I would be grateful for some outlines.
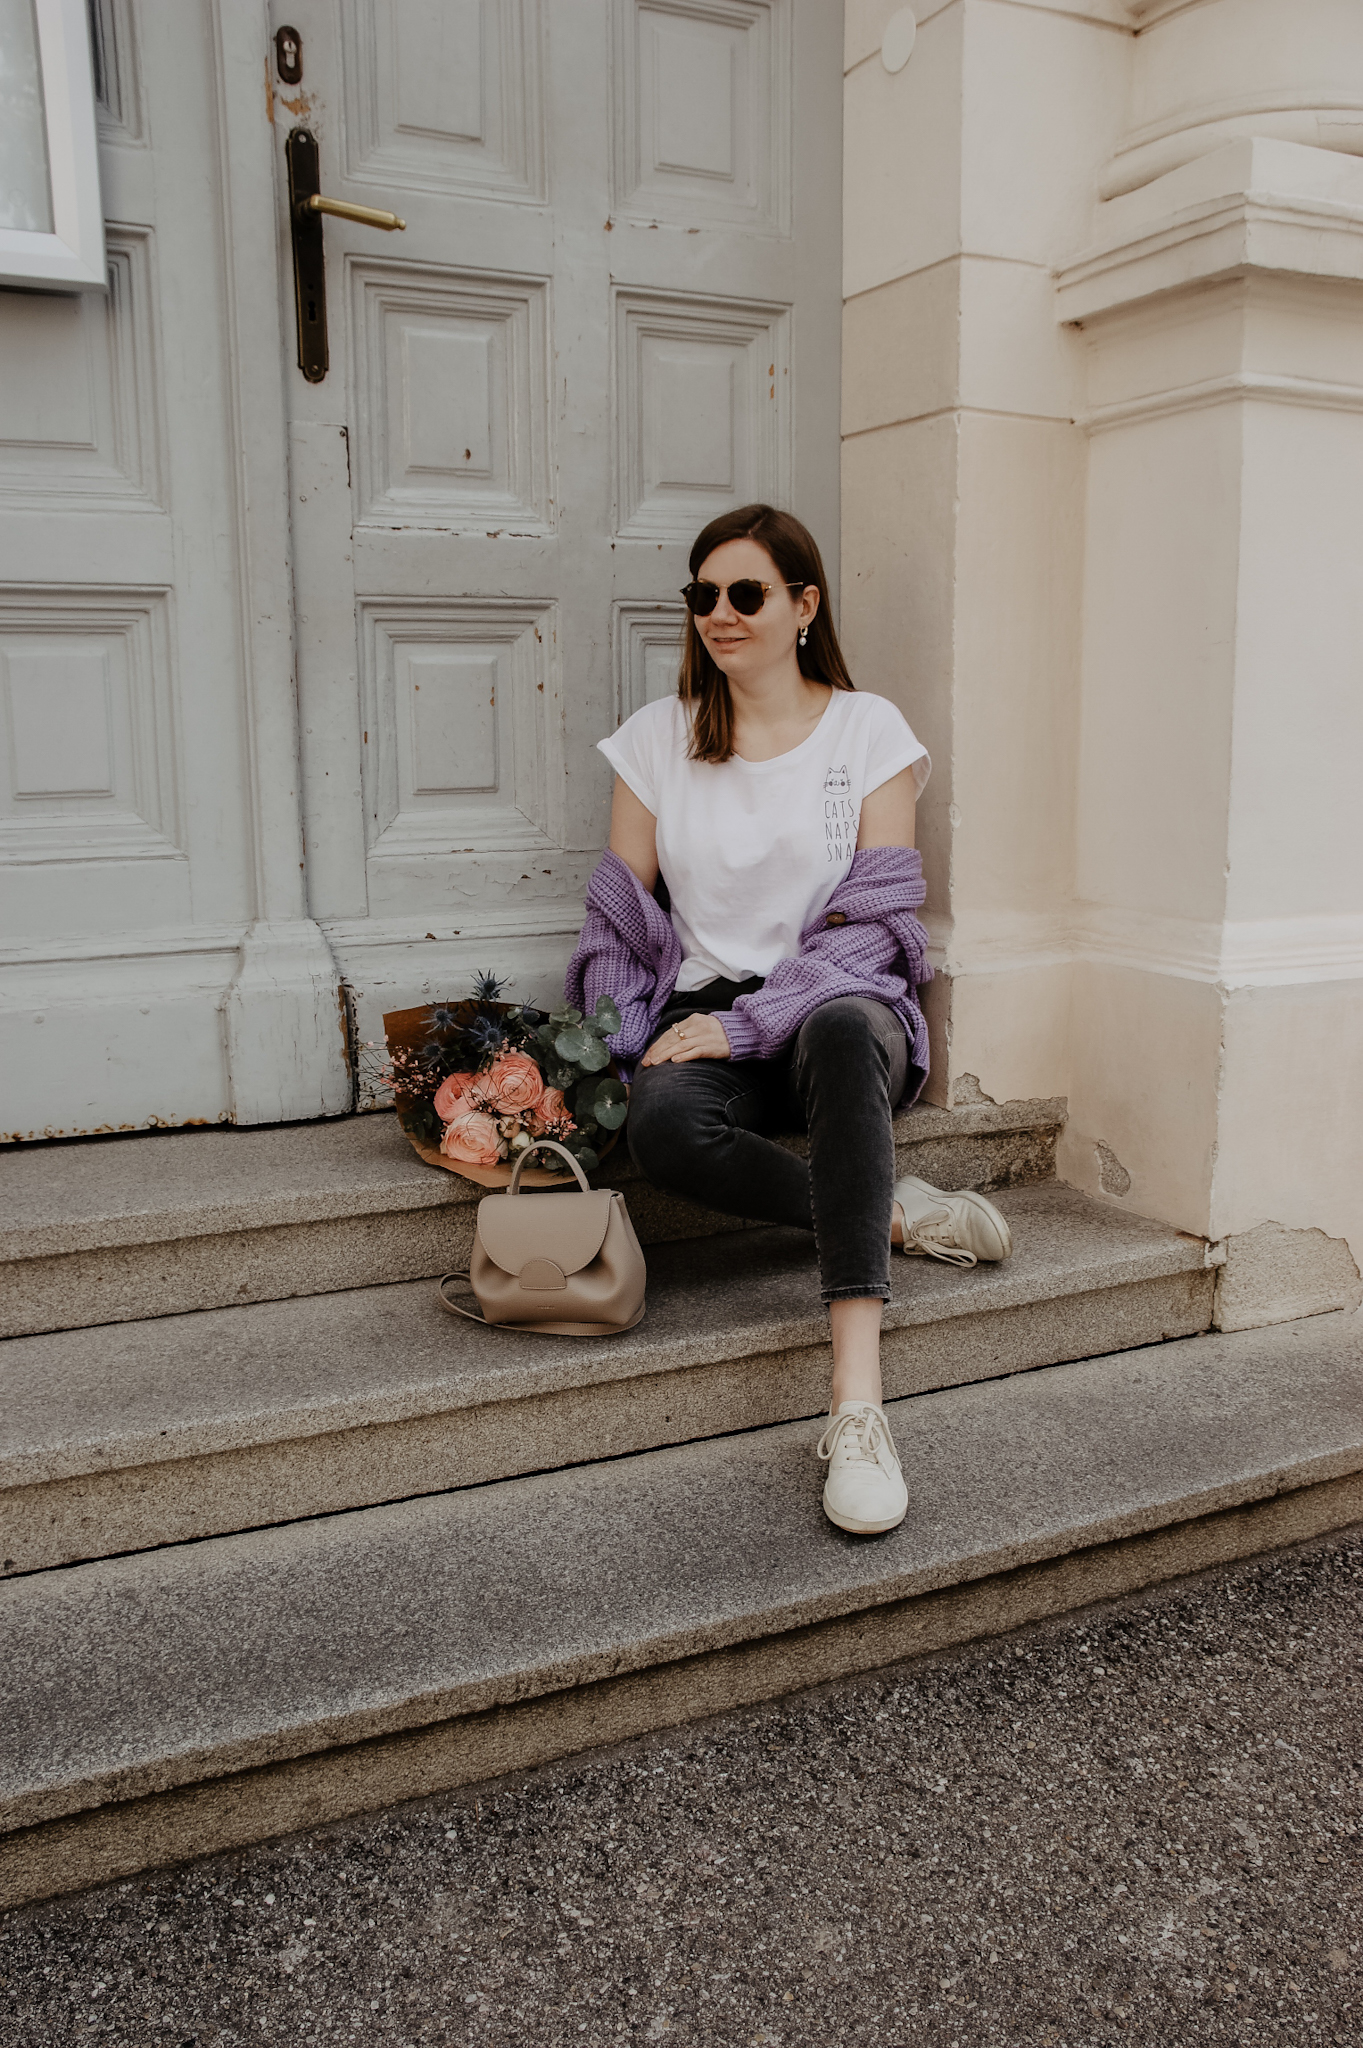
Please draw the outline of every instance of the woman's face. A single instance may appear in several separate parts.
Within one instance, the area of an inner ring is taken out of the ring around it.
[[[693,620],[708,652],[725,676],[740,680],[756,676],[791,657],[800,628],[812,619],[820,602],[817,586],[807,586],[803,592],[786,588],[780,570],[764,547],[748,537],[724,542],[702,561],[695,580],[720,585],[724,591],[711,615]],[[727,585],[747,578],[770,585],[762,608],[750,617],[734,611],[727,594]]]

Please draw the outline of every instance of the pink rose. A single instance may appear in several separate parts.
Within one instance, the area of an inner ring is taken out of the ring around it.
[[[505,1113],[515,1114],[536,1109],[544,1096],[544,1083],[539,1068],[533,1060],[523,1053],[512,1051],[499,1056],[483,1078],[485,1090],[490,1103]]]
[[[441,1143],[441,1150],[448,1157],[471,1165],[490,1166],[498,1162],[500,1137],[497,1125],[492,1117],[478,1110],[466,1109],[457,1113],[447,1124]]]
[[[470,1072],[458,1072],[448,1075],[436,1092],[433,1102],[435,1112],[442,1123],[449,1123],[459,1112],[461,1101],[473,1089],[477,1076]]]
[[[542,1128],[549,1130],[574,1127],[561,1090],[545,1087],[536,1108],[536,1118]]]

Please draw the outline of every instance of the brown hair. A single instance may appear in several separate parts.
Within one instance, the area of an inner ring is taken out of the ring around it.
[[[773,560],[783,581],[819,589],[819,608],[809,625],[807,645],[795,649],[801,676],[844,691],[853,689],[833,624],[825,572],[817,544],[807,528],[793,515],[764,504],[752,504],[722,515],[704,527],[690,550],[689,567],[692,579],[710,554],[728,541],[750,538],[763,547]],[[704,645],[693,617],[687,613],[678,689],[682,703],[694,709],[688,758],[719,764],[733,755],[733,711],[727,679]]]

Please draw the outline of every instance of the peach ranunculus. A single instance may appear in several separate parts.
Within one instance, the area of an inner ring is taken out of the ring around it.
[[[575,1127],[568,1111],[562,1091],[558,1089],[546,1087],[536,1107],[535,1115],[538,1124],[545,1129],[565,1128],[570,1129]]]
[[[483,1086],[489,1102],[504,1113],[514,1114],[537,1109],[544,1093],[544,1080],[536,1063],[524,1053],[510,1051],[499,1056],[483,1078]]]
[[[442,1123],[448,1123],[459,1113],[462,1099],[470,1094],[478,1077],[471,1072],[456,1072],[447,1076],[435,1093],[433,1105],[436,1114]]]
[[[482,1111],[467,1109],[458,1112],[447,1124],[441,1143],[441,1151],[448,1157],[462,1163],[486,1167],[498,1163],[500,1135],[494,1118]]]

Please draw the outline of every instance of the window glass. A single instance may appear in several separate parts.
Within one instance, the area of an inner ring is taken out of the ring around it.
[[[53,225],[47,142],[37,33],[33,0],[0,0],[0,228],[52,233]]]

